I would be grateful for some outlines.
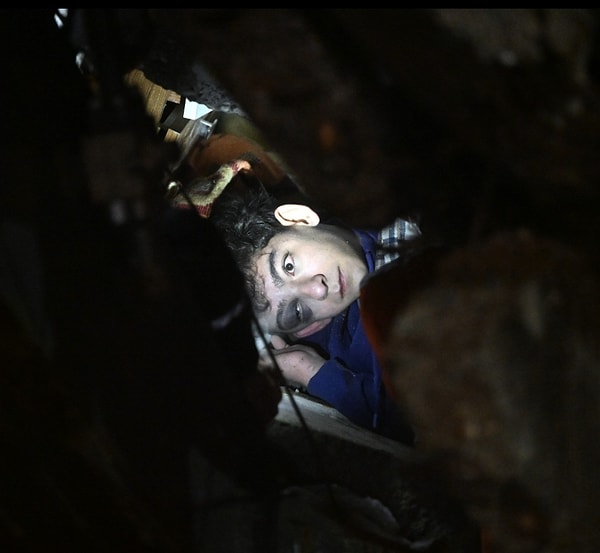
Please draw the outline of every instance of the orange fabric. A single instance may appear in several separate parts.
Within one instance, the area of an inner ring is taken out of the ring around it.
[[[213,173],[221,166],[239,159],[244,159],[250,162],[254,175],[268,188],[276,186],[286,175],[279,165],[259,145],[252,141],[235,135],[223,134],[213,134],[208,140],[199,141],[193,146],[182,164],[186,166],[186,178],[195,178],[201,176],[207,176]]]
[[[360,303],[361,319],[368,339],[380,362],[382,369],[382,380],[390,397],[397,399],[389,374],[386,368],[386,348],[391,327],[394,323],[397,316],[408,303],[419,289],[426,287],[435,278],[437,262],[444,251],[436,249],[423,251],[405,264],[392,263],[371,274],[362,287],[360,294]]]

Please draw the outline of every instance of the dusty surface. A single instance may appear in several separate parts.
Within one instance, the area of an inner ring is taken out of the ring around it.
[[[341,10],[194,10],[184,15],[171,10],[162,20],[185,46],[184,54],[203,61],[287,159],[302,186],[316,201],[357,224],[378,224],[401,211],[421,213],[425,226],[460,238],[519,223],[541,226],[547,233],[555,230],[557,218],[574,238],[598,232],[591,201],[597,197],[598,166],[595,146],[598,136],[596,21],[594,13],[582,10],[441,10]]]

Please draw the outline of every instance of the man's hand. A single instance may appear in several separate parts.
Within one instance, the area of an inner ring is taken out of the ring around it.
[[[311,378],[315,375],[325,362],[325,359],[318,354],[313,348],[303,345],[289,345],[281,338],[274,335],[271,339],[271,343],[273,347],[271,351],[279,367],[286,382],[291,385],[306,388]],[[264,353],[259,362],[259,366],[267,367],[272,363],[268,353]]]

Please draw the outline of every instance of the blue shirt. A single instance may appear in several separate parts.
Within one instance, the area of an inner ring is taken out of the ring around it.
[[[415,435],[400,408],[387,394],[382,381],[382,368],[366,335],[360,316],[359,303],[357,299],[344,311],[333,319],[329,325],[314,334],[303,339],[301,343],[317,347],[327,360],[317,373],[310,380],[307,387],[308,393],[325,401],[357,425],[409,445],[414,445]],[[369,273],[375,270],[377,256],[378,232],[374,231],[353,229],[360,239]]]

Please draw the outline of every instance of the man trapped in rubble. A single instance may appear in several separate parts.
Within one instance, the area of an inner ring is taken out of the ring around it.
[[[399,242],[421,235],[418,226],[401,218],[381,231],[352,229],[344,226],[321,223],[317,214],[305,205],[278,205],[271,196],[263,191],[221,197],[215,204],[212,218],[242,271],[258,322],[286,383],[328,403],[355,424],[408,445],[414,445],[415,436],[400,407],[388,395],[382,382],[381,366],[367,337],[360,316],[359,298],[361,283],[365,277],[399,255],[390,253]],[[262,362],[268,365],[271,355],[262,355]]]

